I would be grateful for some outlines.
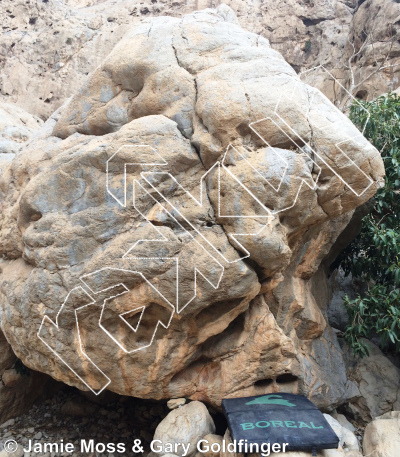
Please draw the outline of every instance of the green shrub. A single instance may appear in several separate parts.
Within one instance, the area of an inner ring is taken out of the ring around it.
[[[361,233],[343,252],[339,260],[346,274],[352,273],[353,277],[363,279],[368,286],[367,292],[353,300],[345,299],[345,304],[349,314],[350,322],[344,336],[355,352],[361,355],[369,354],[360,337],[370,338],[374,334],[380,337],[381,344],[384,349],[390,347],[400,353],[400,97],[392,93],[381,97],[371,102],[360,101],[353,104],[350,113],[351,120],[359,127],[365,126],[364,135],[381,153],[386,169],[385,187],[379,189],[374,199],[373,211],[363,219]],[[368,111],[371,115],[368,121]]]

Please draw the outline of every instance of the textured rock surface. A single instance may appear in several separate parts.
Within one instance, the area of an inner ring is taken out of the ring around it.
[[[43,122],[41,119],[26,112],[21,108],[10,103],[0,103],[0,173],[15,156],[26,141],[32,137],[36,130],[42,126]]]
[[[167,0],[131,1],[124,0],[92,1],[33,0],[29,2],[22,0],[3,0],[0,14],[4,32],[1,39],[1,95],[4,100],[16,103],[28,111],[46,118],[83,84],[88,74],[97,67],[129,28],[140,20],[153,16],[165,15],[178,17],[198,9],[217,6],[220,2],[209,0]],[[322,64],[346,87],[351,87],[351,74],[347,68],[351,54],[360,53],[351,60],[355,81],[354,86],[372,74],[365,82],[354,88],[354,93],[370,99],[399,85],[399,45],[397,38],[400,10],[400,6],[396,1],[370,0],[363,2],[355,0],[283,0],[278,2],[270,0],[224,0],[235,12],[241,25],[271,41],[272,47],[282,53],[287,61],[299,71],[310,69]],[[333,84],[332,78],[324,71],[314,71],[307,76],[332,99],[339,99],[343,96],[338,85]],[[377,72],[381,66],[386,68]]]
[[[395,457],[399,454],[400,440],[400,411],[392,411],[377,418],[367,425],[365,432],[363,443],[363,451],[365,456],[384,457]]]
[[[365,340],[369,350],[369,356],[360,359],[352,354],[347,347],[345,350],[345,359],[347,367],[348,378],[355,384],[360,393],[353,398],[348,406],[352,414],[358,419],[368,422],[377,417],[387,412],[394,410],[400,410],[400,371],[372,342]]]
[[[198,441],[204,437],[215,432],[215,425],[205,405],[199,401],[194,401],[176,410],[171,411],[166,417],[158,426],[154,435],[154,440],[161,442],[163,446],[170,445],[174,446],[179,445],[179,450],[175,453],[181,457],[185,452],[182,448],[181,444],[190,445],[188,455],[189,457],[195,454]],[[164,451],[158,455],[165,455]]]
[[[3,256],[0,289],[2,326],[17,355],[30,367],[41,370],[64,382],[86,389],[71,368],[93,389],[101,389],[110,378],[109,390],[146,399],[187,397],[218,404],[223,397],[281,391],[307,394],[320,408],[331,409],[345,401],[347,380],[340,347],[326,319],[326,310],[319,299],[318,267],[357,207],[372,197],[384,172],[380,155],[320,92],[304,84],[279,53],[273,50],[266,39],[240,28],[227,7],[190,14],[182,19],[157,18],[132,29],[68,103],[52,116],[1,177],[0,252]],[[124,207],[124,164],[128,162],[127,203]],[[103,302],[111,293],[99,291],[117,285],[102,314]],[[193,200],[201,195],[199,185],[205,172],[202,205]],[[179,260],[179,288],[176,292],[176,256]],[[165,209],[155,198],[168,198]],[[117,316],[125,313],[132,327]],[[153,334],[155,322],[162,321],[167,329],[160,325]],[[87,293],[95,296],[96,303],[91,305]],[[248,127],[254,121],[258,135]],[[111,195],[106,189],[107,169]],[[66,362],[61,362],[43,341]],[[134,189],[136,209],[131,206]],[[140,310],[147,310],[143,323]],[[133,190],[132,179],[140,180]],[[89,361],[102,368],[100,373]],[[217,170],[216,161],[225,165]],[[174,302],[177,312],[171,317]]]

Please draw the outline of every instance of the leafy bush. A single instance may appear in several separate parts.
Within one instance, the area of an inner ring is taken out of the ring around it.
[[[368,351],[360,338],[364,337],[369,338],[375,334],[379,336],[383,348],[390,346],[396,351],[400,353],[400,97],[393,93],[380,97],[371,102],[360,101],[352,106],[349,118],[359,127],[365,126],[364,135],[381,153],[386,169],[385,187],[379,189],[374,199],[373,211],[363,219],[361,233],[341,255],[340,262],[346,274],[352,273],[353,277],[363,279],[368,285],[367,293],[352,300],[346,297],[345,304],[349,314],[350,322],[344,336],[355,352],[361,355],[367,355]],[[368,121],[368,111],[371,115]]]

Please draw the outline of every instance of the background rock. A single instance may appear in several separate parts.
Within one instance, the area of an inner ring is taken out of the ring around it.
[[[0,173],[13,159],[16,153],[20,150],[24,143],[28,141],[43,124],[43,121],[39,118],[28,113],[21,108],[10,103],[0,103]]]
[[[143,19],[164,15],[178,17],[198,9],[217,6],[220,2],[206,0],[118,1],[89,1],[35,0],[28,3],[22,0],[3,0],[1,15],[4,32],[2,36],[1,95],[4,101],[12,102],[32,113],[45,119],[81,86],[87,80],[87,75],[97,67],[132,25]],[[352,55],[360,53],[351,60],[355,81],[354,86],[365,79],[366,81],[353,89],[354,94],[369,99],[399,86],[399,45],[397,40],[400,6],[396,1],[370,0],[363,2],[352,0],[317,0],[300,2],[296,0],[269,1],[223,0],[235,11],[242,26],[270,40],[272,47],[281,53],[290,64],[299,72],[323,65],[346,87],[350,87],[351,73],[346,67]],[[321,70],[315,70],[306,74],[307,81],[321,89],[328,97],[339,102],[346,95],[327,72]]]
[[[360,394],[353,398],[347,406],[350,412],[356,419],[360,419],[365,422],[369,422],[373,419],[389,411],[396,411],[400,409],[400,371],[372,342],[365,340],[369,351],[369,356],[363,358],[355,357],[347,346],[344,352],[348,378],[356,385]]]

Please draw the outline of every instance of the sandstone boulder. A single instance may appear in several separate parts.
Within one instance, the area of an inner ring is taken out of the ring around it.
[[[194,401],[186,405],[172,411],[161,421],[156,430],[154,436],[154,440],[161,442],[163,446],[170,445],[174,446],[179,444],[190,445],[188,453],[188,457],[195,455],[197,451],[197,442],[205,436],[215,432],[215,425],[206,407],[202,402]],[[185,453],[181,445],[175,450],[176,455],[181,456]],[[157,454],[163,456],[167,452],[161,452]]]
[[[327,411],[347,401],[347,378],[340,348],[317,296],[318,285],[312,279],[356,207],[371,198],[382,181],[383,165],[378,151],[364,139],[352,123],[317,90],[305,84],[265,38],[242,29],[226,8],[196,12],[180,19],[159,17],[133,28],[88,79],[82,88],[51,117],[0,177],[0,252],[3,257],[0,278],[1,324],[16,354],[31,368],[42,371],[63,382],[97,394],[107,388],[123,395],[159,399],[184,397],[219,405],[223,397],[261,394],[282,391],[305,394]]]
[[[396,457],[399,455],[400,443],[400,411],[392,411],[374,419],[372,422],[367,425],[364,436],[363,445],[363,451],[365,456],[384,457]]]
[[[360,451],[349,451],[345,452],[344,450],[340,449],[329,449],[325,450],[318,451],[318,457],[363,457]],[[287,457],[312,457],[312,452],[302,452],[290,451],[288,452],[275,454],[279,457],[281,455]],[[252,457],[256,457],[253,454]]]

